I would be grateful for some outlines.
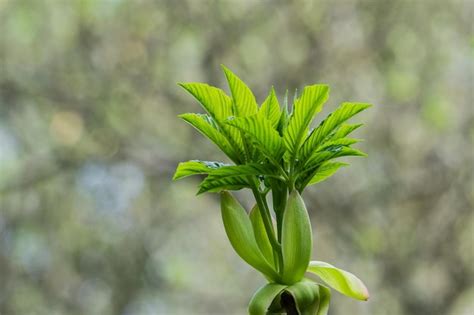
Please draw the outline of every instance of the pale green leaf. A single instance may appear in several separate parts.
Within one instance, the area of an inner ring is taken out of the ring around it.
[[[356,299],[361,300],[368,300],[369,296],[369,292],[363,282],[354,275],[346,271],[337,268],[327,263],[319,261],[311,261],[308,268],[307,272],[313,273],[320,277],[323,281],[331,287],[343,294]]]
[[[334,147],[326,148],[326,150],[322,151],[315,152],[308,160],[305,165],[305,169],[309,170],[310,169],[317,167],[322,163],[329,160],[340,157],[347,156],[367,156],[365,153],[359,150],[344,146],[336,146]]]
[[[320,182],[328,178],[334,174],[339,168],[344,167],[349,165],[350,164],[339,162],[326,162],[321,165],[317,170],[316,174],[311,178],[308,184],[309,185],[315,184]]]
[[[251,221],[257,244],[262,253],[267,260],[267,261],[272,262],[274,261],[273,250],[265,229],[265,227],[258,205],[255,205],[250,212],[249,216]]]
[[[228,192],[223,192],[221,195],[221,213],[225,229],[230,242],[234,249],[240,257],[250,265],[271,279],[277,279],[278,275],[271,265],[262,254],[257,244],[250,219],[246,211],[234,197]]]
[[[228,124],[237,128],[246,135],[248,136],[251,141],[255,144],[257,149],[265,155],[266,157],[276,161],[281,157],[282,149],[282,139],[276,130],[272,126],[270,120],[258,115],[232,119],[227,122]]]
[[[173,179],[174,180],[180,179],[188,176],[200,174],[207,174],[218,168],[225,166],[226,164],[218,162],[211,161],[207,161],[191,160],[192,161],[183,162],[179,163],[175,173]]]
[[[227,79],[232,94],[234,109],[234,115],[238,117],[243,117],[252,115],[257,113],[258,107],[255,97],[252,92],[246,84],[237,76],[229,69],[222,65],[223,70]]]
[[[305,87],[300,98],[296,100],[293,111],[288,126],[285,131],[283,140],[291,158],[296,158],[297,155],[300,148],[307,136],[309,131],[309,127],[314,117],[322,108],[324,103],[327,99],[329,94],[329,87],[326,85],[313,85]]]
[[[280,284],[274,283],[268,283],[259,289],[253,296],[249,304],[248,309],[248,315],[267,315],[267,312],[274,299],[275,299],[286,286]]]
[[[217,128],[214,120],[210,116],[203,114],[186,113],[178,116],[195,128],[201,133],[208,138],[214,143],[231,159],[235,162],[239,160],[238,158],[239,154],[236,152],[235,147],[231,145],[227,139]]]
[[[190,82],[192,83],[178,83],[182,87],[192,95],[200,102],[203,107],[214,119],[219,120],[224,120],[232,115],[232,99],[227,95],[222,90],[204,83]]]
[[[364,124],[341,124],[330,137],[330,140],[334,140],[345,137],[346,136],[363,125]]]
[[[303,200],[298,192],[295,189],[290,195],[287,202],[287,206],[283,215],[282,232],[282,238],[283,270],[282,279],[284,283],[291,284],[301,280],[306,270],[311,257],[312,245],[312,234],[310,220]]]
[[[343,123],[358,113],[366,109],[372,105],[364,103],[344,103],[332,113],[315,129],[312,132],[305,142],[302,148],[301,160],[304,160],[309,157],[314,150],[337,128]]]
[[[271,123],[274,129],[276,129],[278,125],[280,118],[281,113],[280,112],[280,107],[274,88],[272,87],[268,96],[264,102],[259,110],[259,114],[263,116],[268,119]]]

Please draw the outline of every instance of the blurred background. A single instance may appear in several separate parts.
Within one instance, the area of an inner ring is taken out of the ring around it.
[[[350,158],[351,167],[305,192],[315,233],[314,257],[360,275],[372,293],[368,303],[355,302],[334,292],[330,314],[417,315],[474,314],[474,169],[473,75],[474,71],[473,2],[436,0],[404,1],[305,1],[209,0],[157,1],[83,0],[16,1],[0,0],[0,315],[59,314],[117,315],[188,314],[245,314],[248,300],[265,280],[238,258],[225,237],[216,194],[196,197],[198,178],[171,182],[177,162],[191,159],[222,160],[223,155],[177,116],[181,112],[203,112],[197,102],[175,84],[179,81],[204,81],[228,90],[219,66],[223,62],[249,84],[261,103],[273,84],[280,95],[312,83],[330,83],[331,95],[319,120],[343,101],[371,102],[376,106],[352,121],[366,123],[355,135],[367,140],[358,147],[369,153],[368,159]],[[238,193],[243,203],[250,207],[249,194]]]

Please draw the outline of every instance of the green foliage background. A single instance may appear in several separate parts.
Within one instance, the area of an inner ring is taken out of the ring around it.
[[[179,81],[203,81],[225,88],[219,64],[226,64],[251,86],[261,103],[272,84],[279,95],[311,83],[328,83],[332,92],[321,118],[343,101],[369,102],[376,105],[356,119],[367,124],[354,134],[367,140],[359,146],[370,155],[365,159],[351,159],[351,165],[327,181],[309,189],[305,194],[315,233],[313,256],[360,275],[372,293],[368,303],[359,303],[334,294],[330,314],[417,314],[470,314],[474,308],[474,261],[473,100],[473,2],[432,0],[410,1],[267,1],[247,0],[129,1],[111,0],[81,1],[0,1],[0,315],[47,314],[243,314],[251,293],[265,282],[235,255],[225,236],[219,212],[218,198],[209,194],[195,198],[197,180],[170,181],[177,162],[193,158],[223,160],[218,150],[175,116],[180,113],[197,111],[199,105],[174,84]],[[244,201],[251,201],[248,194],[238,195]]]

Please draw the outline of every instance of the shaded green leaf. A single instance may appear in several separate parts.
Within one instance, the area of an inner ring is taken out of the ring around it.
[[[344,103],[339,107],[332,113],[315,129],[312,132],[303,145],[301,159],[304,160],[311,155],[312,152],[337,128],[344,122],[358,113],[366,109],[372,105],[364,103]]]
[[[226,165],[226,164],[218,162],[211,161],[207,161],[191,160],[192,161],[183,162],[179,163],[175,173],[173,179],[174,180],[180,179],[188,176],[200,174],[207,174],[211,172],[216,169]]]
[[[216,122],[209,116],[204,114],[187,113],[179,115],[180,119],[181,118],[192,126],[209,139],[219,147],[228,157],[234,161],[238,161],[238,155],[227,139],[217,128],[217,127],[212,124]]]
[[[282,232],[282,240],[283,268],[282,279],[285,284],[292,284],[302,279],[310,260],[312,248],[312,236],[310,220],[303,200],[298,192],[295,189],[290,195],[287,202],[287,206],[283,215]]]
[[[247,117],[237,118],[227,121],[228,124],[237,128],[242,132],[249,137],[249,138],[256,146],[256,148],[266,156],[274,161],[278,161],[282,152],[282,139],[276,130],[272,128],[271,123],[268,119],[258,115],[249,116]]]
[[[283,294],[290,294],[295,302],[297,310],[301,315],[314,315],[319,307],[319,285],[305,279],[301,281],[294,284],[290,286],[285,289]]]
[[[218,168],[214,169],[211,173],[211,175],[216,176],[223,176],[221,177],[230,176],[243,176],[247,175],[252,176],[267,176],[279,178],[279,175],[272,165],[268,164],[252,163],[241,165],[228,165]]]
[[[225,176],[225,177],[217,175],[213,175],[211,174],[204,179],[199,186],[198,194],[201,194],[205,192],[220,192],[224,190],[239,190],[243,188],[247,188],[250,187],[249,183],[246,176]]]
[[[250,219],[246,211],[234,197],[228,192],[223,192],[221,195],[221,213],[225,229],[230,242],[234,249],[240,257],[250,265],[264,274],[271,279],[277,279],[278,275],[271,265],[262,254],[257,244]]]
[[[259,114],[268,119],[271,123],[274,129],[276,129],[278,125],[280,118],[281,113],[280,112],[280,107],[274,88],[272,87],[268,96],[264,102],[263,102],[261,107],[259,110]]]
[[[269,263],[274,261],[273,250],[265,229],[264,222],[257,204],[255,205],[250,212],[249,216],[251,221],[256,240],[258,246],[260,250]]]
[[[238,117],[243,117],[252,115],[257,113],[258,107],[255,97],[252,92],[246,84],[237,76],[229,69],[222,65],[223,70],[227,79],[232,94],[234,109],[233,114]]]
[[[368,300],[369,296],[369,292],[363,282],[354,275],[346,271],[337,268],[327,263],[319,261],[311,261],[308,268],[307,272],[313,273],[320,277],[323,281],[331,287],[343,294],[358,300]]]
[[[274,300],[286,286],[280,284],[274,283],[268,283],[259,289],[253,296],[249,304],[248,309],[248,315],[267,315],[267,311]]]
[[[317,167],[322,163],[330,160],[336,158],[346,156],[367,156],[365,153],[359,150],[344,146],[336,146],[327,148],[323,151],[316,152],[310,157],[306,163],[305,168],[308,170]]]
[[[324,103],[327,99],[329,94],[329,87],[326,85],[314,85],[305,87],[300,98],[296,100],[293,111],[288,126],[285,131],[283,138],[286,147],[289,153],[290,157],[295,158],[309,131],[310,124],[316,114],[321,110]]]

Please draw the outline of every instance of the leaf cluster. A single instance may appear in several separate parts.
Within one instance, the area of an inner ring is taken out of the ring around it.
[[[279,191],[296,189],[301,193],[306,187],[324,181],[347,163],[333,161],[342,156],[366,156],[362,151],[352,148],[359,140],[347,136],[362,124],[346,124],[351,117],[368,108],[370,104],[345,102],[329,115],[315,128],[310,128],[314,118],[321,110],[329,95],[329,86],[322,84],[306,86],[300,96],[295,95],[293,105],[289,106],[287,92],[282,107],[273,87],[263,103],[259,106],[254,95],[247,85],[228,69],[223,66],[232,96],[227,95],[223,90],[201,83],[179,83],[182,87],[199,101],[206,113],[186,113],[179,116],[190,124],[222,150],[234,164],[193,160],[179,164],[174,179],[203,173],[207,177],[201,182],[198,193],[217,192],[224,190],[236,190],[244,188]]]

